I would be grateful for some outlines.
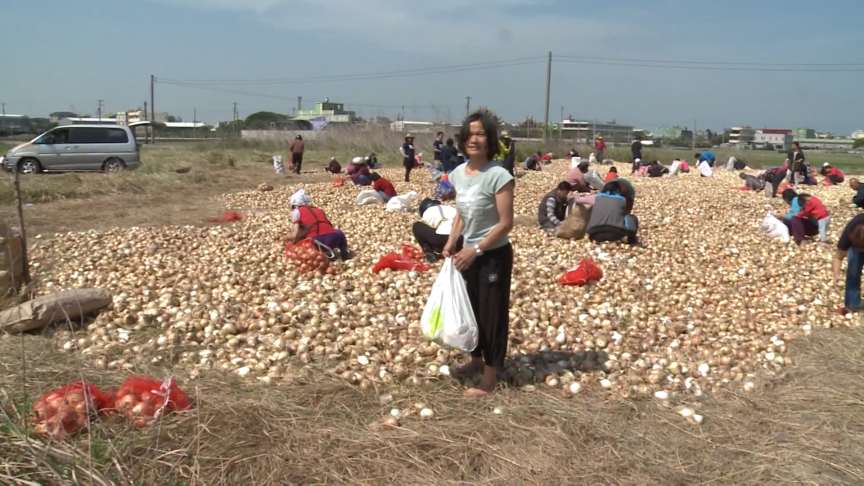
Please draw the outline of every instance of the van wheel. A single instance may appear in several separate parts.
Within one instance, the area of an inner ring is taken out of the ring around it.
[[[42,172],[41,165],[37,159],[31,158],[26,158],[19,161],[18,165],[18,169],[19,173],[26,174],[34,174]]]
[[[106,160],[103,166],[103,171],[110,173],[119,172],[125,169],[125,163],[121,159],[117,158],[111,158]]]

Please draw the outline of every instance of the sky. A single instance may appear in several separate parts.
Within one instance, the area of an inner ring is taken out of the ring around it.
[[[406,119],[456,121],[465,114],[465,96],[471,96],[471,107],[487,106],[509,121],[544,118],[547,52],[552,51],[550,121],[570,114],[576,119],[619,122],[652,129],[677,125],[719,130],[731,126],[786,128],[808,127],[845,134],[864,127],[859,101],[864,71],[863,1],[842,0],[820,3],[796,0],[651,0],[476,0],[469,2],[449,0],[0,0],[3,21],[0,97],[8,112],[41,117],[58,110],[95,115],[100,98],[106,113],[140,107],[149,97],[149,75],[156,75],[156,111],[209,122],[231,119],[234,101],[242,116],[261,110],[290,113],[302,95],[304,108],[328,96],[367,117],[394,117],[404,106]]]

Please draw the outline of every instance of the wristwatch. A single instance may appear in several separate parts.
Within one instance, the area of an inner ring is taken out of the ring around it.
[[[476,256],[482,256],[484,253],[482,249],[477,245],[475,243],[474,248]]]

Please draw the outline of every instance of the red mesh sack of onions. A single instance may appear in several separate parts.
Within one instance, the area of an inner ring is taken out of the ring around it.
[[[171,377],[163,381],[147,376],[134,376],[126,379],[117,390],[114,399],[114,409],[123,414],[137,427],[145,427],[166,413],[177,410],[185,410],[191,407],[187,394],[177,386],[175,379]]]
[[[83,381],[79,381],[61,387],[46,393],[33,404],[33,423],[36,432],[57,439],[62,439],[75,434],[89,427],[92,419],[99,413],[111,407],[113,397],[94,386]]]
[[[316,270],[322,273],[334,273],[330,266],[330,262],[325,255],[315,244],[311,239],[304,239],[297,243],[287,242],[285,246],[285,257],[296,265],[301,273],[305,273]]]

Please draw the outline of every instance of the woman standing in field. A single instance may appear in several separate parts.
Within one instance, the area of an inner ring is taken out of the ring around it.
[[[507,170],[493,162],[499,150],[498,125],[493,114],[485,110],[480,110],[468,116],[463,123],[458,140],[459,147],[469,158],[468,162],[459,166],[450,173],[449,180],[455,188],[458,214],[454,220],[451,232],[443,251],[444,256],[452,257],[456,267],[463,275],[479,331],[478,347],[471,353],[471,362],[458,371],[463,374],[483,373],[479,386],[465,390],[466,397],[483,397],[493,392],[497,384],[497,373],[503,366],[507,350],[509,327],[509,305],[513,255],[508,235],[513,225],[514,182]],[[463,246],[459,248],[456,241],[463,236]]]

